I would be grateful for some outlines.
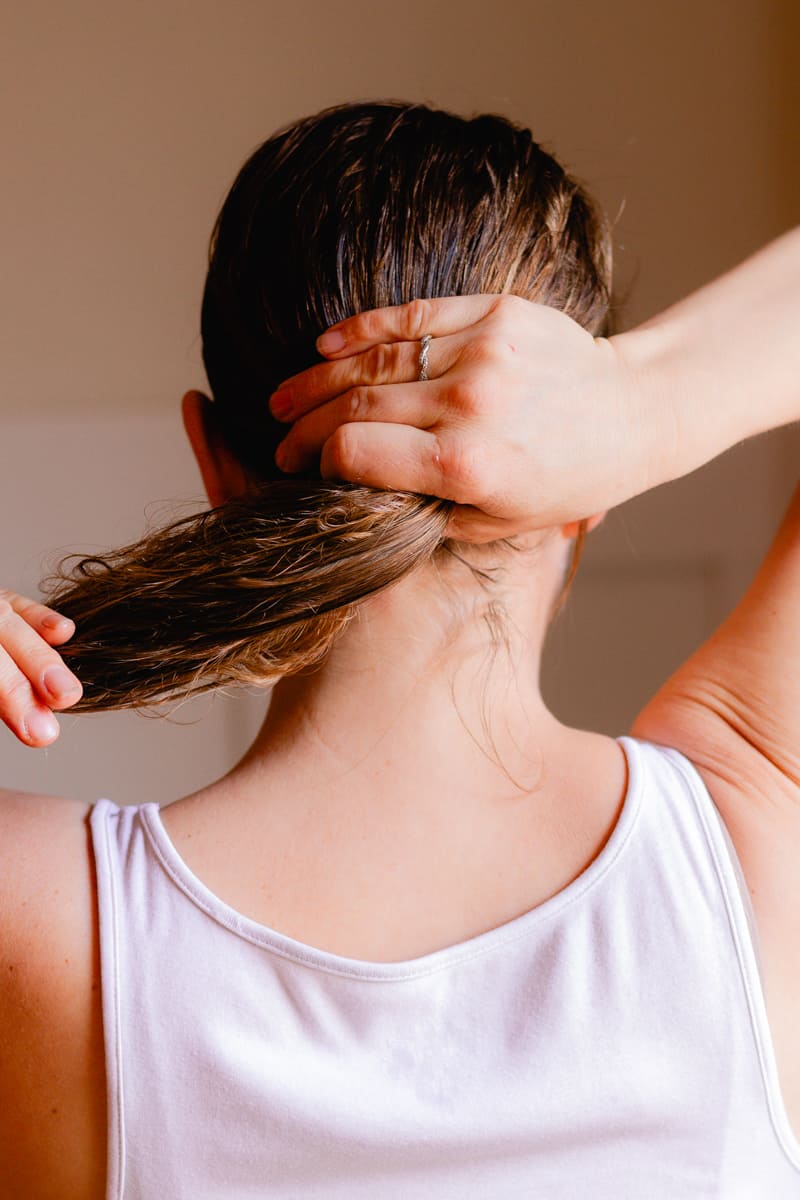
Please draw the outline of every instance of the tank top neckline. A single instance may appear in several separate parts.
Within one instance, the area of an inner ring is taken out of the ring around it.
[[[161,819],[159,803],[153,801],[136,806],[152,849],[162,868],[185,895],[210,917],[235,934],[282,957],[323,972],[364,979],[389,981],[419,977],[473,958],[529,935],[544,922],[552,919],[578,900],[608,873],[628,843],[641,807],[642,777],[641,751],[632,737],[625,735],[615,739],[621,746],[627,762],[627,785],[620,814],[603,848],[594,860],[564,888],[530,910],[488,931],[413,959],[382,962],[346,957],[310,945],[260,923],[227,904],[196,876],[179,853]]]

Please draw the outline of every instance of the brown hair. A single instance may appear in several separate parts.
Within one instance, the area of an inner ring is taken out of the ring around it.
[[[267,684],[321,660],[358,603],[446,548],[449,501],[311,478],[288,478],[274,465],[273,452],[287,430],[270,416],[267,399],[280,381],[319,360],[314,341],[324,328],[354,313],[417,298],[476,293],[512,293],[561,309],[594,334],[609,333],[610,257],[608,233],[586,193],[524,129],[499,116],[461,117],[420,105],[389,102],[339,106],[299,121],[270,138],[244,163],[213,228],[202,310],[203,354],[218,427],[254,482],[247,494],[206,512],[183,518],[112,554],[80,560],[49,581],[48,603],[75,621],[76,633],[60,652],[83,683],[84,695],[72,712],[147,705],[233,683]],[[582,521],[559,606],[575,575],[587,527]]]

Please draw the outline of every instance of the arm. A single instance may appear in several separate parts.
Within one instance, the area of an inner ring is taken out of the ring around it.
[[[759,792],[766,785],[783,793],[800,807],[800,488],[798,484],[771,546],[742,600],[705,643],[668,679],[640,713],[632,730],[635,736],[650,737],[669,724],[672,736],[691,746],[693,760],[709,757],[702,749],[703,736],[692,738],[691,731],[701,715],[715,727],[717,740],[723,738],[726,747],[703,764],[733,788],[741,786],[743,775]],[[734,757],[727,751],[734,746]]]
[[[692,456],[709,457],[733,442],[800,418],[800,230],[794,230],[721,278],[633,332],[650,392],[657,398],[671,396],[675,438],[665,445],[660,474],[671,479]],[[700,713],[735,747],[734,759],[721,750],[707,766],[732,785],[740,785],[742,773],[760,786],[768,782],[800,802],[800,490],[798,486],[767,555],[741,602],[709,639],[666,682],[638,717],[632,732],[642,735],[668,723],[672,737],[689,738]],[[692,745],[693,757],[704,754],[701,744]],[[681,446],[697,447],[688,455]]]
[[[633,366],[635,387],[640,393],[640,419],[662,435],[661,447],[653,461],[653,485],[677,478],[703,464],[741,440],[800,419],[800,230],[799,226],[774,241],[741,264],[633,330],[609,339]]]
[[[797,955],[800,938],[800,499],[798,484],[768,552],[741,601],[708,640],[678,668],[637,716],[631,735],[677,748],[696,766],[724,820],[747,881],[759,933],[762,979],[786,1106],[800,1113],[800,1058],[796,1028],[800,989]],[[800,417],[800,240],[796,231],[670,312],[643,330],[663,362],[661,388],[674,387],[678,398],[676,427],[680,436],[713,445],[714,418],[726,408],[741,438]]]

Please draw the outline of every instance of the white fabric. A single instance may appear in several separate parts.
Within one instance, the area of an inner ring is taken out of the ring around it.
[[[783,1108],[758,971],[758,949],[749,901],[727,832],[695,767],[674,749],[620,736],[630,772],[621,818],[599,857],[563,891],[528,913],[479,936],[411,961],[374,963],[329,954],[265,927],[229,908],[190,872],[167,836],[155,802],[125,808],[100,799],[90,813],[98,880],[109,1113],[108,1200],[317,1200],[696,1200],[786,1200],[800,1196],[800,1150]]]

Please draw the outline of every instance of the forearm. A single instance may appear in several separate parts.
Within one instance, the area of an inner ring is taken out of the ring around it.
[[[650,408],[642,419],[649,420],[654,431],[650,486],[675,479],[703,465],[739,441],[800,419],[800,226],[776,240],[722,276],[631,331],[611,339],[634,374],[638,402]]]

